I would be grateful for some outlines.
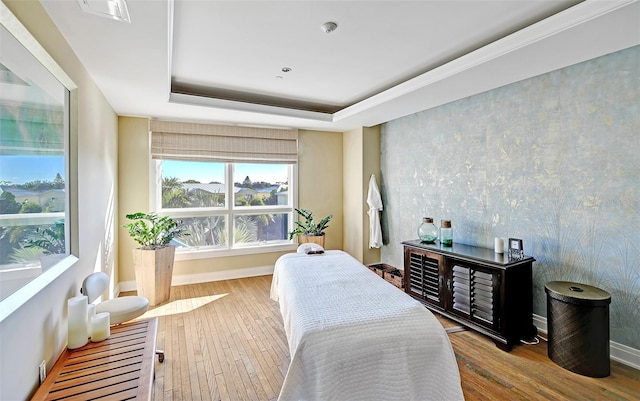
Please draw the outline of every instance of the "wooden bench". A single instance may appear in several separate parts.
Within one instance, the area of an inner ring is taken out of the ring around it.
[[[157,317],[153,319],[127,323],[111,327],[111,336],[106,340],[94,343],[90,342],[81,348],[70,350],[66,349],[58,359],[47,377],[38,389],[32,400],[83,400],[100,398],[106,400],[123,400],[128,399],[147,400],[151,398],[154,374],[154,358],[156,351]]]

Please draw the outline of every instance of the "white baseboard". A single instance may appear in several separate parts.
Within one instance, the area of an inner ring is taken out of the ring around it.
[[[611,359],[636,369],[640,369],[640,350],[612,341],[610,341],[610,357]],[[547,318],[534,314],[533,317],[533,324],[537,327],[538,331],[546,336],[548,332],[547,325]]]
[[[114,288],[111,295],[112,298],[117,298],[119,295],[121,291],[120,288],[120,284],[116,284],[114,287]],[[134,289],[135,287],[135,281],[134,283]]]
[[[274,274],[274,265],[271,266],[265,266],[230,270],[215,272],[196,274],[173,276],[172,281],[172,286],[176,286],[194,284],[207,282],[227,280]]]
[[[221,271],[195,274],[181,275],[174,275],[172,278],[172,286],[177,286],[209,282],[235,279],[273,274],[274,266],[265,266]],[[125,281],[119,283],[119,292],[136,291],[136,285],[135,281]]]

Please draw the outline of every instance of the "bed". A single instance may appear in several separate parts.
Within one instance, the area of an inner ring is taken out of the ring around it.
[[[291,361],[280,392],[279,401],[297,400],[368,400],[463,400],[459,372],[450,342],[441,324],[422,304],[382,279],[344,251],[331,250],[319,255],[292,253],[281,256],[276,262],[271,289],[271,298],[279,302],[291,356]]]

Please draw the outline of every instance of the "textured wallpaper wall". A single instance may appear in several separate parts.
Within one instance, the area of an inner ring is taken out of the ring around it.
[[[455,242],[493,248],[494,236],[522,238],[526,254],[534,257],[534,313],[546,317],[545,283],[554,280],[574,281],[602,288],[611,294],[611,340],[640,350],[640,149],[640,47],[634,47],[389,122],[382,127],[381,187],[385,209],[383,213],[383,230],[387,241],[381,252],[383,262],[399,267],[403,266],[402,241],[417,238],[416,230],[423,216],[452,220]]]

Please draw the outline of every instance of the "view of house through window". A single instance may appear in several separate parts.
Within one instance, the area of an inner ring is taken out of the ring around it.
[[[0,171],[0,297],[4,299],[60,260],[69,253],[67,226],[67,163],[68,113],[69,91],[40,64],[34,60],[30,61],[31,55],[22,47],[14,44],[13,39],[4,27],[0,27],[3,46],[0,55]]]
[[[160,164],[156,195],[160,213],[179,219],[188,229],[191,235],[172,241],[181,251],[187,251],[191,248],[200,249],[223,250],[284,244],[289,244],[288,234],[293,214],[293,208],[290,194],[293,189],[292,174],[294,164],[229,163],[217,162],[163,160],[155,162]]]

